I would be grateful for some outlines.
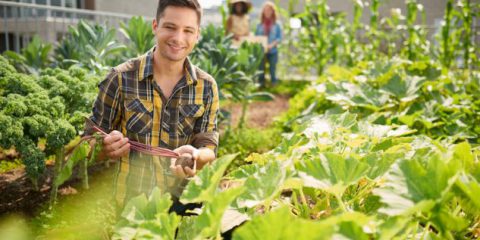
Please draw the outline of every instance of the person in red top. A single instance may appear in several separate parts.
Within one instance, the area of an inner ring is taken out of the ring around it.
[[[270,70],[271,81],[272,85],[276,85],[278,81],[276,77],[276,65],[278,61],[278,51],[277,47],[281,40],[282,36],[282,32],[280,24],[277,21],[277,14],[275,5],[271,2],[266,2],[263,7],[261,13],[261,22],[257,26],[255,35],[260,36],[266,36],[268,39],[268,44],[265,50],[266,52],[263,63],[261,67],[262,72],[265,68],[265,64],[268,60],[270,66],[269,70]],[[265,84],[265,77],[264,72],[260,77],[260,83],[263,88]]]

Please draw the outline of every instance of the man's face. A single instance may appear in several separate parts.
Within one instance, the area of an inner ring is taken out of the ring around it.
[[[199,37],[199,22],[196,12],[190,8],[170,6],[166,8],[158,22],[153,19],[153,30],[156,37],[157,45],[157,49],[160,53],[160,57],[173,62],[183,61],[193,49]]]

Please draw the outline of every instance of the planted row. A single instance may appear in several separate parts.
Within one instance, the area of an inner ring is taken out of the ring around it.
[[[272,239],[283,239],[291,237],[297,239],[330,239],[334,236],[359,239],[381,239],[419,237],[444,239],[477,238],[480,204],[476,196],[480,193],[479,149],[465,142],[451,144],[445,141],[435,141],[423,135],[412,135],[414,131],[405,126],[390,126],[373,124],[357,118],[355,114],[345,113],[331,115],[311,116],[302,123],[300,128],[269,153],[250,156],[251,164],[241,167],[221,178],[233,156],[225,156],[200,172],[188,185],[181,198],[182,203],[203,202],[204,206],[198,216],[185,217],[181,218],[167,211],[170,205],[169,196],[155,191],[150,198],[140,196],[129,203],[122,214],[122,221],[118,224],[113,238],[126,239],[160,236],[171,240],[175,229],[179,227],[178,235],[188,239],[202,239],[216,236],[232,227],[232,219],[248,221],[233,232],[233,239],[260,239],[268,236]]]

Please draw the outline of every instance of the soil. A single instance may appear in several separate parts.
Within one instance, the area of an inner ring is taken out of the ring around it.
[[[33,185],[26,175],[24,167],[4,173],[0,174],[0,216],[12,213],[28,216],[35,216],[42,206],[48,203],[49,199],[53,176],[54,165],[47,165],[46,171],[42,180],[40,179],[41,184],[40,188],[37,192]],[[59,199],[63,196],[76,194],[77,192],[76,188],[81,185],[81,179],[78,177],[74,177],[60,186],[58,191]],[[105,163],[100,163],[89,168],[89,173],[94,175],[105,170]],[[77,171],[74,171],[73,175],[78,176]]]
[[[275,117],[288,110],[289,104],[288,106],[289,97],[282,95],[277,95],[273,101],[263,102],[255,102],[249,105],[247,110],[246,123],[247,126],[253,128],[258,128],[263,129],[269,126],[273,121]],[[232,126],[235,127],[237,126],[241,116],[242,108],[241,104],[232,104],[232,105],[224,107],[226,110],[231,112],[232,116]]]

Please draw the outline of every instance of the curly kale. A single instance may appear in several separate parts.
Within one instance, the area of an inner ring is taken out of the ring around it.
[[[0,78],[0,89],[2,89],[2,95],[4,96],[9,94],[14,93],[22,95],[26,95],[30,93],[34,93],[38,92],[45,91],[36,81],[33,77],[24,74],[20,74],[15,72],[12,72]]]
[[[0,112],[0,147],[4,149],[10,149],[11,147],[16,145],[18,141],[19,141],[24,138],[24,133],[22,124],[14,118],[5,115]]]
[[[51,98],[44,92],[37,93],[33,93],[26,96],[26,103],[28,110],[29,115],[33,115],[38,114],[53,118],[61,118],[65,111],[65,106],[61,97],[57,97]]]
[[[24,118],[23,121],[24,132],[28,134],[31,138],[38,141],[39,138],[45,138],[48,132],[52,131],[55,127],[54,123],[53,123],[52,119],[42,115],[37,114],[27,118]]]
[[[26,169],[27,175],[30,178],[36,189],[38,189],[38,180],[44,172],[46,167],[45,164],[45,155],[36,145],[32,140],[28,139],[22,139],[17,142],[17,149],[20,153],[22,157],[22,161],[24,164]]]
[[[97,94],[97,85],[101,78],[91,75],[85,70],[78,67],[72,67],[68,70],[56,68],[42,70],[39,76],[30,76],[18,72],[4,57],[0,56],[0,147],[4,149],[15,148],[20,155],[26,168],[27,173],[36,187],[38,180],[45,168],[45,156],[54,153],[58,156],[62,156],[63,147],[76,137],[84,128],[84,119],[90,111]],[[46,140],[46,148],[42,151],[38,146],[39,140]]]
[[[79,111],[75,111],[68,120],[72,126],[74,126],[77,132],[82,133],[83,130],[85,126],[85,118],[89,116],[89,114],[84,112]]]
[[[3,114],[10,116],[17,117],[22,117],[26,115],[28,110],[28,109],[25,103],[25,97],[22,96],[17,94],[9,94],[6,98],[2,97],[1,96],[2,100],[0,102],[0,109],[3,109]]]
[[[72,140],[74,139],[77,134],[77,133],[74,127],[66,120],[62,119],[59,119],[54,121],[54,126],[56,127],[47,132],[47,137],[46,135],[47,143],[47,150],[52,152],[66,145]]]

